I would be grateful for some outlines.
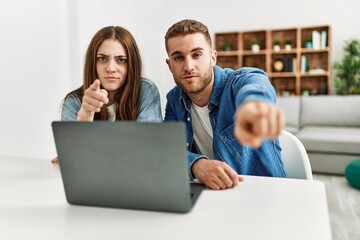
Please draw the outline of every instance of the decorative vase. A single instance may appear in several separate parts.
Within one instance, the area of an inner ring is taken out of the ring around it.
[[[277,60],[276,62],[275,60],[273,67],[274,67],[274,71],[277,72],[281,72],[283,70],[284,66],[283,62],[279,60]]]
[[[223,47],[223,50],[226,51],[231,51],[232,49],[232,44],[230,43],[225,43]]]
[[[305,47],[308,49],[312,49],[313,48],[312,43],[311,41],[307,41],[305,44]]]
[[[273,48],[275,52],[279,52],[280,50],[280,46],[278,45],[274,45],[274,48]]]
[[[257,52],[259,52],[260,48],[261,47],[257,44],[252,44],[251,47],[252,51],[256,53]]]
[[[287,51],[291,51],[292,48],[290,44],[286,44],[285,47],[286,52]]]
[[[225,46],[224,49],[226,51],[231,51],[232,50],[231,46]]]
[[[309,96],[310,94],[308,90],[303,90],[302,93],[303,96]]]

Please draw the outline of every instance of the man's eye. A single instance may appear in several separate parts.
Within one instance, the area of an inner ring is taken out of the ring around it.
[[[184,58],[181,56],[177,56],[173,58],[175,59],[173,60],[178,61],[182,61]]]
[[[202,54],[200,53],[194,53],[193,56],[194,58],[198,58],[202,56]]]

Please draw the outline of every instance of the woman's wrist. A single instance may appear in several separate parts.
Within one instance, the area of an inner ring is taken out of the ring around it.
[[[81,108],[78,113],[77,117],[77,121],[93,121],[94,115],[94,113],[86,111],[85,111]]]

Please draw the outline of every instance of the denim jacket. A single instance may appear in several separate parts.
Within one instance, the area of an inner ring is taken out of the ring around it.
[[[160,95],[158,89],[155,84],[151,81],[147,79],[142,79],[141,86],[140,100],[137,121],[142,122],[162,122],[162,117],[160,101]],[[81,100],[75,95],[71,95],[65,99],[62,105],[61,120],[64,121],[76,121],[78,112],[81,107]]]
[[[234,116],[236,109],[246,102],[253,101],[262,101],[274,105],[276,100],[275,92],[265,72],[259,69],[253,68],[242,68],[235,71],[231,69],[223,69],[214,65],[214,85],[210,101],[208,105],[211,125],[213,132],[213,145],[214,159],[223,161],[235,170],[238,174],[245,175],[270,176],[277,177],[286,177],[280,154],[281,149],[278,140],[264,140],[260,148],[256,149],[240,145],[234,135]],[[187,128],[187,142],[189,174],[191,180],[195,179],[190,169],[197,159],[207,157],[196,152],[194,147],[191,110],[191,99],[176,85],[167,95],[167,103],[165,113],[165,121],[184,121]]]

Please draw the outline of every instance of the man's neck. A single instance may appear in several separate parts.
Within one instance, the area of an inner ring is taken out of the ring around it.
[[[210,101],[211,99],[212,92],[214,85],[214,78],[212,78],[212,80],[201,92],[193,93],[188,94],[188,95],[192,102],[196,104],[197,106],[202,107],[206,106]]]

